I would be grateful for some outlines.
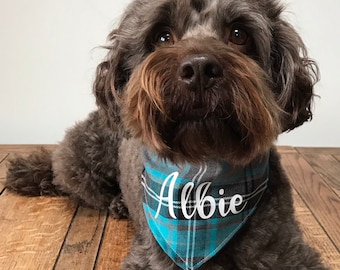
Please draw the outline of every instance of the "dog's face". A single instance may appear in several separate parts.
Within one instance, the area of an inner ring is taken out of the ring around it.
[[[194,162],[209,158],[224,159],[237,164],[245,164],[267,150],[282,131],[293,129],[311,118],[310,108],[316,67],[312,61],[307,58],[305,48],[300,38],[290,25],[281,19],[282,8],[275,0],[135,0],[128,8],[119,27],[110,34],[111,45],[107,60],[99,65],[94,90],[99,106],[106,114],[108,120],[116,124],[121,122],[126,130],[160,155],[175,162],[189,161]]]

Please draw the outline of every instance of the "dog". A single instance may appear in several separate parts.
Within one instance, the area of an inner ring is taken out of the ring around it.
[[[296,128],[312,118],[313,88],[318,79],[317,64],[309,58],[304,44],[299,35],[283,17],[284,6],[275,0],[134,0],[127,8],[117,29],[113,30],[108,37],[107,56],[97,69],[93,89],[98,109],[90,114],[87,119],[71,128],[53,153],[43,150],[33,153],[28,158],[18,157],[10,161],[6,182],[7,189],[27,196],[69,196],[79,204],[98,209],[108,209],[115,218],[130,218],[133,222],[136,233],[131,249],[121,266],[123,270],[144,269],[198,269],[202,270],[257,269],[327,269],[317,252],[305,243],[294,215],[291,189],[274,144],[279,134]]]

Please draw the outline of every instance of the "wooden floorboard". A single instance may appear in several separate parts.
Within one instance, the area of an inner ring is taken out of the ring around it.
[[[8,156],[8,153],[3,153],[1,154],[0,155],[0,195],[3,191],[4,187],[3,181],[5,180],[6,172],[6,160]]]
[[[57,270],[82,269],[93,269],[95,265],[98,251],[104,230],[107,218],[107,213],[104,211],[90,209],[86,209],[82,207],[79,207],[74,218],[63,245],[58,259],[54,269]]]
[[[332,155],[328,154],[316,154],[318,155],[312,154],[303,154],[304,157],[313,169],[318,172],[318,173],[324,180],[337,194],[340,198],[340,183],[339,179],[340,173],[340,164],[338,159]]]
[[[340,155],[333,155],[336,159],[340,162]]]
[[[48,150],[53,150],[57,147],[56,146],[55,144],[44,144],[34,145],[26,144],[24,145],[0,145],[0,154],[11,153],[13,154],[30,153],[33,151],[35,151],[41,149],[42,147]]]
[[[340,210],[340,199],[334,191],[325,183],[320,175],[315,171],[313,169],[303,157],[297,154],[288,154],[282,156],[282,163],[294,187],[298,193],[314,215],[317,217],[319,222],[334,242],[338,250],[340,250],[340,235],[338,226],[334,226],[335,224],[339,224]]]
[[[42,197],[28,198],[19,196],[5,191],[0,197],[0,241],[1,245],[0,252],[0,269],[12,270],[21,269],[52,269],[69,227],[76,207],[66,198],[46,198]]]
[[[294,188],[293,191],[294,205],[296,213],[296,217],[304,233],[304,236],[307,242],[317,250],[321,254],[323,254],[324,262],[332,269],[336,269],[337,266],[340,266],[340,260],[339,251],[331,240],[326,233],[316,218],[302,199]]]
[[[119,269],[122,260],[126,255],[134,234],[131,223],[125,220],[116,220],[109,216],[106,211],[92,210],[76,206],[66,198],[53,198],[39,197],[31,198],[19,196],[3,190],[2,182],[6,176],[6,164],[8,160],[16,155],[27,155],[43,146],[49,150],[55,149],[56,145],[0,145],[0,269],[59,270],[63,269],[86,270],[98,270]],[[293,185],[294,206],[296,210],[296,215],[307,241],[319,251],[326,264],[332,269],[340,270],[340,212],[340,148],[296,148],[287,146],[278,148],[282,156],[282,163]]]
[[[299,153],[304,154],[315,154],[319,155],[323,154],[330,155],[340,155],[340,148],[324,148],[306,147],[297,147],[295,148]]]
[[[96,269],[100,270],[115,269],[120,269],[120,266],[123,259],[127,254],[133,235],[133,229],[131,224],[128,220],[123,220],[119,221],[109,217],[108,222],[98,258]]]
[[[277,148],[281,155],[282,154],[296,153],[297,151],[294,147],[288,146],[278,146]]]

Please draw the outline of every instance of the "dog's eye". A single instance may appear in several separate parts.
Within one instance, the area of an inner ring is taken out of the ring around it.
[[[236,26],[231,29],[229,37],[229,41],[237,45],[244,45],[248,40],[248,34],[245,30],[241,28]]]
[[[169,31],[163,31],[158,34],[155,40],[155,44],[158,45],[169,45],[174,44],[174,38],[171,32]]]

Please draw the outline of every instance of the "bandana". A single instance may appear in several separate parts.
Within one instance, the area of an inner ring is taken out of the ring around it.
[[[220,251],[242,227],[253,213],[267,186],[268,178],[268,154],[252,162],[246,166],[233,166],[226,162],[210,161],[204,162],[200,165],[186,164],[176,165],[167,160],[161,159],[147,150],[143,149],[144,170],[142,176],[142,184],[144,193],[143,206],[148,225],[155,239],[167,255],[181,268],[187,270],[192,270],[196,269],[206,262]]]

